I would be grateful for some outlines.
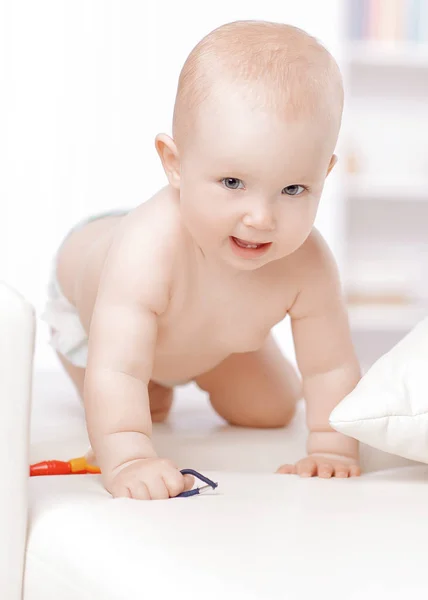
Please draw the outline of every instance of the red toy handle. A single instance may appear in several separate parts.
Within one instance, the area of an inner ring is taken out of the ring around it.
[[[48,460],[30,466],[30,476],[64,475],[71,473],[71,466],[69,462],[60,461],[56,460]]]
[[[85,457],[79,457],[68,461],[50,460],[37,463],[30,466],[30,476],[40,476],[59,475],[96,473],[100,473],[99,467],[87,464]]]

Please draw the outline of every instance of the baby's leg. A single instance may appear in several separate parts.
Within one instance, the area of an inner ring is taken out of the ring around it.
[[[167,417],[171,408],[173,399],[173,389],[161,385],[150,380],[148,388],[151,416],[153,422],[163,422]],[[71,379],[81,399],[83,399],[83,391],[85,372],[84,368],[75,366],[71,363],[59,353],[57,352],[59,359],[65,370]]]
[[[302,393],[300,380],[292,366],[284,357],[271,335],[258,351],[231,355],[216,367],[207,373],[197,378],[196,382],[201,388],[209,393],[212,406],[223,418],[233,425],[248,427],[265,428],[283,427],[288,424],[294,414],[297,400],[301,398]]]

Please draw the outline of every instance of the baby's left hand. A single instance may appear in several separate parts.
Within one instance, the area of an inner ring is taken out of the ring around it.
[[[282,465],[277,471],[277,473],[286,474],[296,474],[302,477],[310,477],[317,476],[321,478],[329,478],[334,477],[343,478],[359,476],[361,471],[357,460],[348,457],[330,454],[313,454],[299,461],[294,465],[288,464]]]

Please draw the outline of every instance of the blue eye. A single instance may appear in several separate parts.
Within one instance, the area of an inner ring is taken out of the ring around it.
[[[283,192],[288,195],[293,196],[300,195],[306,188],[303,186],[295,184],[296,185],[290,185],[283,189]]]
[[[240,179],[231,177],[227,177],[229,178],[224,178],[221,180],[225,187],[232,190],[238,189],[243,189],[243,183]],[[240,184],[242,184],[242,187],[240,188]]]

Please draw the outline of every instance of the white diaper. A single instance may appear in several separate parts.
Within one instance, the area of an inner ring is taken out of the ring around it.
[[[53,258],[50,280],[48,286],[48,298],[41,319],[54,329],[50,342],[51,346],[76,367],[86,367],[88,350],[88,339],[75,307],[64,296],[57,279],[57,257],[62,244]],[[81,228],[92,221],[111,216],[122,216],[127,214],[127,210],[115,210],[94,215],[81,221],[71,229],[64,240],[73,232]]]

